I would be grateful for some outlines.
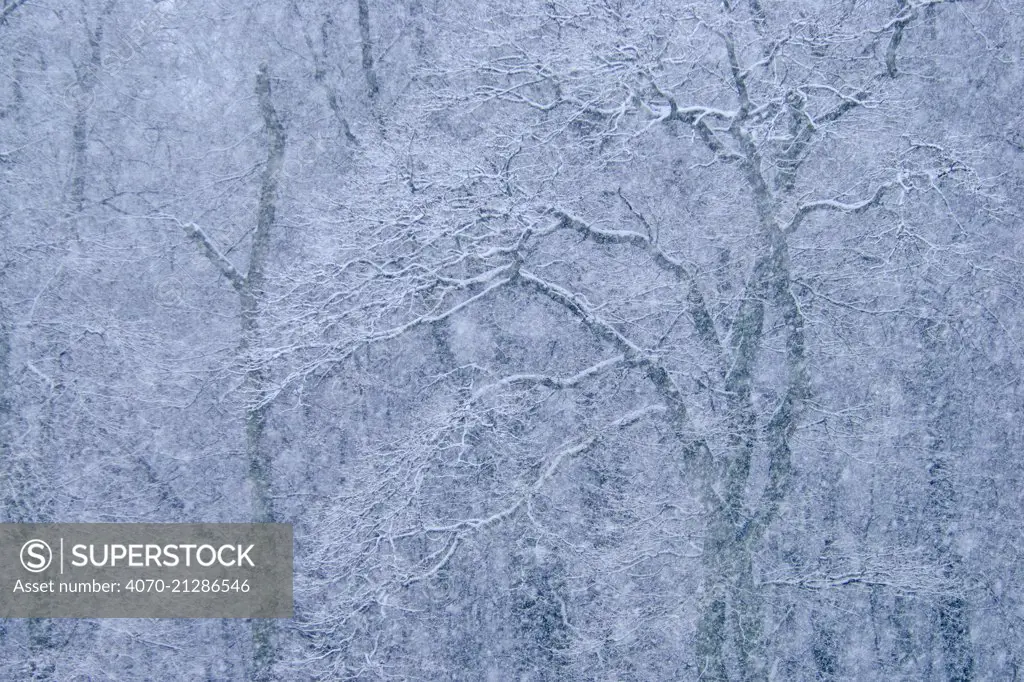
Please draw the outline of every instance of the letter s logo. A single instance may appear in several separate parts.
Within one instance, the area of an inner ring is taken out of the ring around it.
[[[46,570],[49,566],[52,560],[52,552],[48,544],[42,540],[32,539],[27,542],[22,546],[20,554],[21,563],[25,569],[31,572],[36,573]]]

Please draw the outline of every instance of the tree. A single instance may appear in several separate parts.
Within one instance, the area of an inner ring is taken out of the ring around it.
[[[342,572],[363,584],[348,609],[361,612],[446,569],[462,545],[531,509],[536,496],[568,495],[552,478],[576,459],[607,459],[621,432],[655,416],[647,446],[631,464],[635,476],[670,464],[683,472],[670,501],[703,496],[700,603],[672,614],[697,613],[687,673],[716,679],[765,676],[773,665],[769,634],[786,622],[770,612],[771,585],[810,586],[809,580],[771,580],[765,573],[786,564],[762,552],[785,553],[774,531],[795,484],[794,446],[800,441],[804,467],[814,468],[809,452],[831,450],[848,387],[865,379],[834,351],[836,340],[876,351],[848,326],[909,314],[901,302],[882,307],[884,281],[860,270],[856,288],[849,288],[861,242],[892,220],[908,225],[910,206],[926,208],[939,225],[955,225],[956,212],[934,212],[935,202],[985,200],[986,190],[969,158],[931,141],[899,100],[920,87],[903,70],[912,27],[941,19],[938,2],[908,3],[856,12],[847,4],[766,9],[755,3],[696,6],[679,18],[652,4],[639,8],[537,5],[514,13],[490,6],[484,17],[504,16],[502,31],[471,25],[457,33],[458,65],[428,76],[445,89],[448,115],[430,111],[434,163],[418,162],[420,179],[387,226],[377,191],[361,212],[376,218],[369,258],[339,253],[330,288],[363,292],[354,305],[334,297],[305,303],[329,320],[293,346],[306,351],[291,375],[320,381],[367,344],[392,344],[445,324],[466,326],[468,338],[494,338],[503,324],[546,326],[525,344],[496,342],[499,353],[477,345],[438,366],[420,360],[417,370],[438,390],[421,396],[424,423],[376,452],[370,472],[353,478],[361,502],[343,497],[346,543],[358,532],[371,559],[344,555]],[[966,605],[932,571],[944,560],[933,555],[893,584],[882,577],[896,566],[877,565],[847,584],[839,574],[823,576],[818,585],[887,584],[898,592],[919,588],[945,601],[944,651],[967,651]],[[466,473],[459,463],[512,447],[503,476],[480,479],[483,461]],[[450,500],[452,480],[472,481],[499,505]],[[837,674],[836,636],[820,635],[819,674]],[[401,512],[374,509],[372,501],[391,496],[414,501]],[[515,358],[508,348],[543,348],[567,343],[567,351]],[[553,449],[537,477],[527,475],[544,443]],[[449,130],[470,140],[456,153],[446,146]],[[564,402],[588,413],[555,416]],[[654,631],[657,615],[638,616],[642,628]],[[397,469],[409,474],[383,484],[379,476]],[[927,35],[916,34],[915,57],[927,48]],[[350,612],[342,608],[337,627],[351,628]],[[796,576],[816,557],[785,567]],[[806,414],[809,401],[825,419],[813,422]],[[614,519],[612,501],[603,497],[604,519]],[[841,556],[841,561],[864,565],[866,555]],[[375,642],[382,661],[398,655]],[[577,629],[577,656],[588,646]],[[609,564],[627,565],[628,550]],[[596,560],[581,573],[601,571]]]
[[[174,0],[139,5],[73,0],[44,5],[9,0],[0,7],[0,281],[0,492],[6,520],[288,521],[296,525],[296,621],[269,627],[236,621],[2,622],[0,669],[15,677],[607,679],[1011,679],[1020,664],[1019,489],[1021,317],[1019,70],[1020,11],[1003,5],[930,0],[548,2],[262,3],[232,6]]]

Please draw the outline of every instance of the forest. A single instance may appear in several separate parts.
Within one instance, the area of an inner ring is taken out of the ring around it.
[[[294,619],[0,619],[0,680],[1017,680],[1024,676],[1024,473],[1024,222],[1024,5],[1005,0],[252,0],[0,0],[0,523],[292,523],[294,530]]]

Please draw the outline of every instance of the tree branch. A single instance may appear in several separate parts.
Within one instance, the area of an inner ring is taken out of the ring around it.
[[[792,233],[797,229],[807,216],[813,213],[825,211],[832,211],[853,214],[861,213],[881,203],[886,193],[898,185],[900,181],[893,181],[880,185],[868,199],[855,203],[846,203],[833,200],[822,200],[800,205],[796,213],[784,230],[787,234]]]
[[[468,532],[473,532],[496,524],[510,517],[527,504],[557,472],[564,460],[577,457],[591,450],[603,441],[605,432],[613,430],[622,430],[638,422],[646,416],[664,411],[664,405],[650,405],[625,415],[599,431],[555,453],[549,460],[543,471],[522,496],[510,505],[486,517],[462,520],[445,526],[422,528],[425,533],[447,533],[450,537],[442,549],[428,557],[426,561],[432,565],[423,572],[400,581],[401,586],[406,587],[430,578],[445,566],[450,560]],[[439,557],[435,562],[433,557]]]
[[[558,209],[552,209],[553,215],[559,219],[563,227],[575,230],[596,243],[607,244],[630,244],[647,250],[656,265],[671,273],[688,285],[687,299],[689,304],[689,312],[701,342],[721,360],[722,354],[722,344],[702,293],[697,285],[695,278],[681,262],[666,253],[648,237],[637,232],[626,230],[603,230],[592,226],[580,219]]]
[[[610,324],[598,316],[572,293],[521,268],[517,281],[525,284],[568,310],[577,317],[598,337],[609,341],[622,352],[628,364],[642,369],[658,391],[666,400],[677,417],[685,421],[687,413],[682,393],[666,369],[652,357],[623,335]]]
[[[14,2],[0,10],[0,25],[6,22],[7,18],[22,5],[28,0],[14,0]]]
[[[624,362],[625,355],[618,355],[611,358],[604,360],[569,377],[559,377],[536,374],[519,374],[507,376],[496,382],[478,389],[470,399],[475,402],[485,394],[492,391],[517,384],[538,385],[558,390],[562,390],[575,387],[584,381]]]
[[[239,273],[227,257],[214,245],[212,241],[201,228],[192,223],[188,223],[182,226],[187,237],[198,244],[212,264],[216,266],[236,291],[240,293],[244,291],[246,282],[244,277]]]

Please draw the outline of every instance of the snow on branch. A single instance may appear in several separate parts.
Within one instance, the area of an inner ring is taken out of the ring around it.
[[[430,578],[447,565],[467,534],[489,527],[509,518],[530,502],[531,498],[543,488],[558,471],[565,460],[575,458],[588,452],[602,442],[605,433],[623,429],[633,425],[649,415],[663,413],[666,408],[662,405],[655,404],[646,406],[623,416],[599,431],[567,447],[563,448],[552,455],[543,471],[522,495],[511,504],[485,517],[464,519],[450,525],[425,527],[421,530],[427,533],[450,535],[443,547],[426,558],[423,563],[428,564],[424,571],[408,577],[401,581],[401,586],[406,587]]]
[[[520,270],[518,281],[526,285],[565,308],[582,321],[584,325],[599,337],[609,341],[621,351],[630,365],[641,368],[680,419],[686,419],[686,409],[681,390],[663,366],[620,332],[611,324],[595,313],[575,295],[554,283],[549,282],[526,270]]]
[[[230,261],[216,246],[206,233],[198,226],[192,223],[185,223],[183,228],[187,236],[201,247],[209,260],[219,269],[222,274],[236,290],[240,292],[244,289],[246,282],[245,278],[240,274]]]
[[[957,584],[942,575],[940,568],[926,564],[902,564],[900,565],[867,567],[863,569],[832,574],[821,572],[764,581],[766,585],[812,590],[825,590],[856,586],[888,588],[902,594],[945,595],[955,594],[958,589]]]
[[[706,303],[694,277],[681,261],[669,255],[653,240],[648,236],[631,230],[606,230],[594,227],[583,220],[559,209],[549,209],[563,227],[573,229],[598,244],[629,244],[646,249],[656,265],[670,272],[689,286],[689,311],[701,341],[716,355],[720,355],[722,346]],[[645,220],[623,196],[627,206],[634,215],[650,229]]]
[[[488,273],[489,277],[486,281],[476,277],[458,282],[467,287],[472,284],[487,283],[486,287],[478,293],[456,304],[445,310],[431,314],[425,314],[410,321],[387,330],[368,336],[363,342],[376,342],[394,339],[418,327],[442,321],[471,305],[475,302],[486,297],[495,290],[511,282],[514,276],[514,271],[511,264],[497,268]],[[513,275],[503,278],[497,278],[497,274],[511,271]]]
[[[881,184],[869,198],[855,203],[847,203],[834,200],[822,200],[800,205],[796,213],[784,231],[789,234],[795,231],[808,215],[816,212],[831,211],[854,214],[861,213],[880,204],[886,193],[898,185],[899,180]]]
[[[562,226],[576,231],[598,244],[630,244],[647,249],[657,264],[665,269],[686,280],[692,280],[691,275],[680,262],[667,254],[646,235],[630,230],[608,230],[595,227],[581,219],[559,209],[550,209],[552,214],[559,219]]]
[[[487,393],[502,388],[518,384],[541,385],[545,387],[559,390],[563,389],[574,388],[588,378],[595,376],[612,367],[619,365],[625,361],[625,355],[620,355],[604,360],[569,377],[559,377],[536,374],[521,374],[511,375],[477,390],[472,397],[473,402],[477,400]]]

